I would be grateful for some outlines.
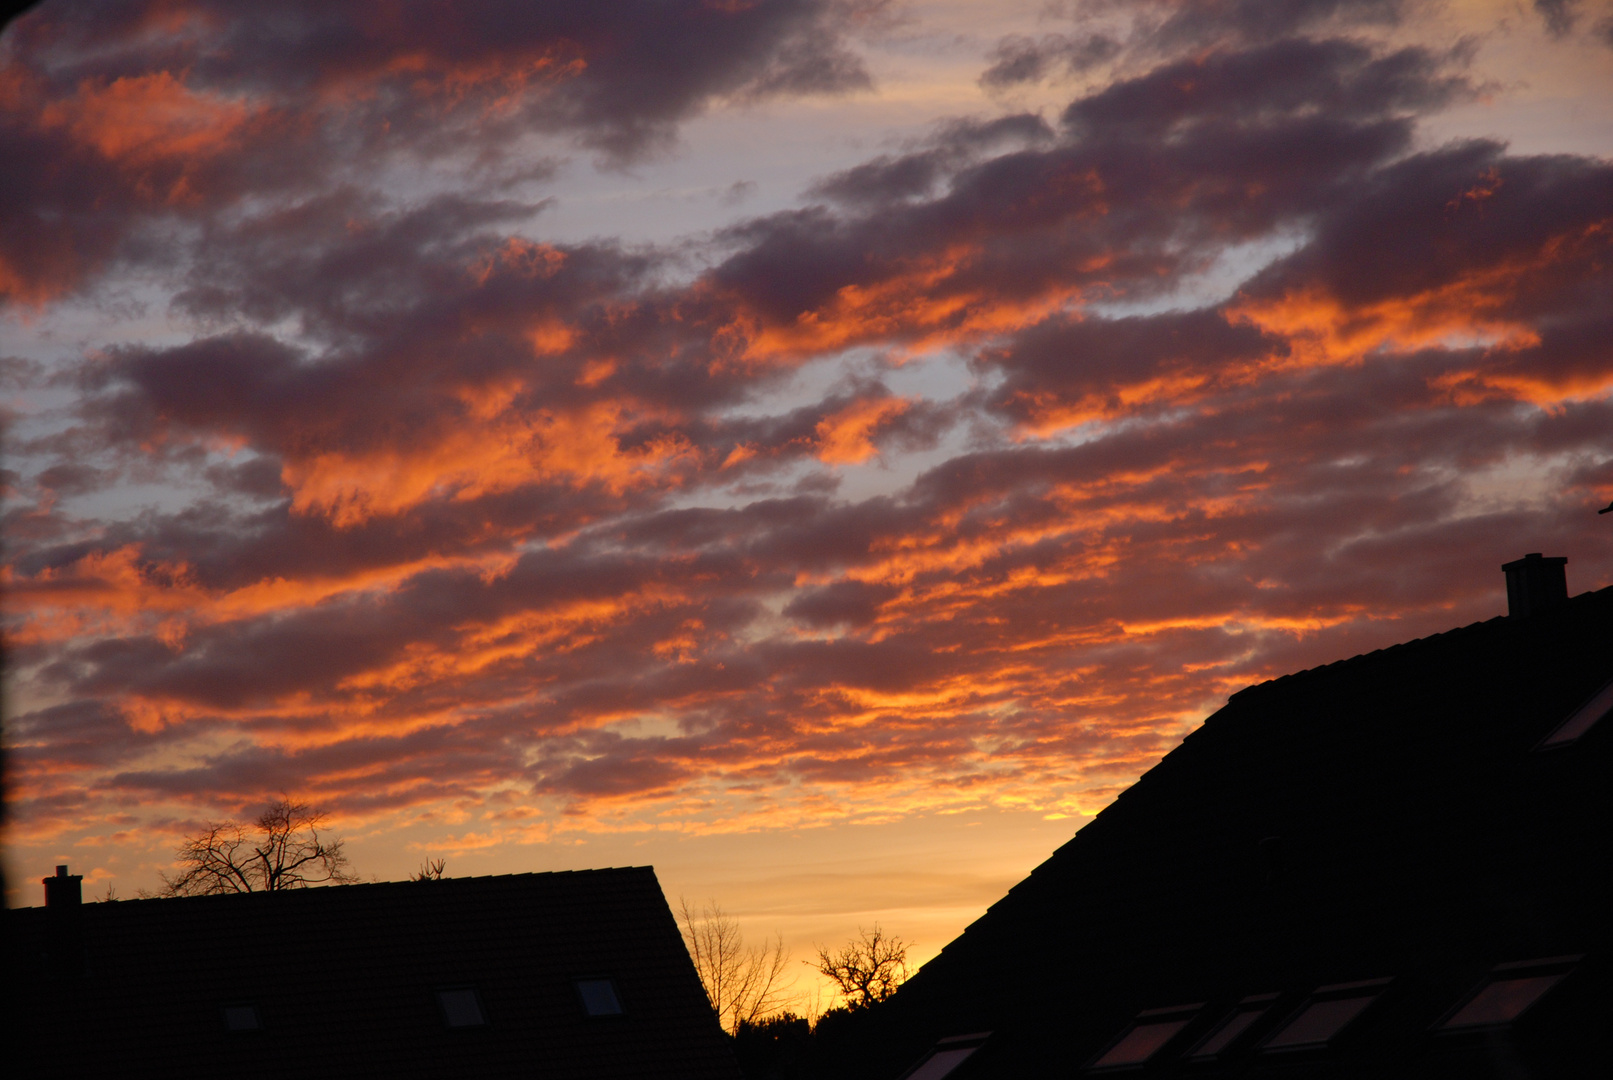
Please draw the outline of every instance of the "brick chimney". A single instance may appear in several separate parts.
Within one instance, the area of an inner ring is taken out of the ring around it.
[[[1568,596],[1565,571],[1566,557],[1545,557],[1540,553],[1529,553],[1522,558],[1502,565],[1506,577],[1509,611],[1511,618],[1525,618],[1540,614],[1566,603]]]

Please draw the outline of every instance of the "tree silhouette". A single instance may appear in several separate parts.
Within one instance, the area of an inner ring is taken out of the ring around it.
[[[447,860],[441,858],[424,862],[418,872],[410,876],[409,881],[434,881],[443,879]]]
[[[790,988],[781,981],[790,961],[779,937],[747,950],[738,924],[712,900],[696,915],[680,896],[680,914],[689,950],[711,1006],[724,1030],[736,1035],[741,1025],[753,1025],[787,1003]]]
[[[250,827],[234,821],[210,824],[204,833],[187,839],[175,855],[182,869],[176,876],[162,875],[164,885],[160,895],[175,896],[274,891],[320,884],[340,884],[358,880],[349,873],[341,839],[320,834],[327,815],[302,803],[282,798],[263,812]]]
[[[818,946],[817,970],[834,982],[852,1010],[862,1008],[887,999],[907,977],[906,953],[910,945],[893,936],[887,936],[877,923],[871,932],[859,927],[859,938],[851,941],[837,953],[831,953],[826,946]]]

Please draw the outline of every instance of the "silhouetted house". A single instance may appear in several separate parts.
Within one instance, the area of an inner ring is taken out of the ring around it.
[[[7,911],[7,968],[13,994],[23,991],[7,1059],[35,1061],[35,1076],[292,1076],[624,1078],[735,1078],[738,1073],[652,869],[645,867],[317,888],[281,892],[80,904],[79,881],[62,867],[46,882],[47,907]]]
[[[867,1076],[917,1080],[1134,1075],[1181,1077],[1584,1077],[1607,1074],[1613,1055],[1613,1003],[1609,975],[1613,893],[1613,588],[1568,599],[1561,561],[1532,555],[1506,567],[1512,614],[1244,689],[946,948],[883,1008]]]

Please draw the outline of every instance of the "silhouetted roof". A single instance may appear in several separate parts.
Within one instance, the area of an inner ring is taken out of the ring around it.
[[[76,1075],[218,1075],[639,1077],[732,1078],[738,1070],[706,999],[652,869],[644,867],[317,888],[269,893],[83,904],[83,971],[65,980],[48,952],[49,908],[7,912],[12,987],[34,986],[23,1019],[35,1046]],[[613,989],[621,1014],[588,1016],[584,993],[596,1012],[608,1012]],[[609,986],[578,987],[578,980],[609,980]]]
[[[1095,1065],[1169,1076],[1575,1076],[1613,1051],[1608,969],[1613,817],[1613,717],[1590,727],[1578,740],[1543,749],[1543,741],[1613,679],[1613,589],[1578,596],[1550,615],[1488,621],[1261,684],[1240,692],[918,973],[883,1010],[881,1047],[866,1075],[891,1080],[944,1036],[987,1030],[993,1035],[946,1078],[1103,1075]],[[1188,1060],[1225,1022],[1236,1023],[1206,1049],[1220,1052]],[[1517,1003],[1548,986],[1550,990],[1514,1019]]]

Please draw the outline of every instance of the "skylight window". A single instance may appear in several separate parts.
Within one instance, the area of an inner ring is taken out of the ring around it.
[[[1542,741],[1539,748],[1544,749],[1568,745],[1585,735],[1601,720],[1613,711],[1613,682],[1612,680],[1584,703]]]
[[[624,1012],[612,978],[588,978],[575,980],[575,984],[586,1014],[591,1017],[621,1016]]]
[[[1258,1020],[1267,1013],[1278,994],[1265,994],[1245,998],[1204,1038],[1188,1052],[1188,1059],[1205,1060],[1216,1058],[1225,1052]]]
[[[940,1049],[932,1051],[916,1069],[907,1076],[906,1080],[943,1080],[976,1051],[976,1047]]]
[[[1192,1020],[1203,1004],[1147,1010],[1139,1013],[1130,1026],[1089,1068],[1102,1069],[1141,1065],[1154,1056]]]
[[[990,1031],[941,1039],[918,1063],[903,1074],[900,1080],[943,1080],[979,1049],[989,1037]]]
[[[1578,957],[1562,957],[1545,960],[1500,965],[1445,1019],[1437,1025],[1437,1030],[1444,1032],[1505,1026],[1518,1019],[1566,977]]]
[[[225,1006],[222,1011],[225,1029],[232,1032],[241,1032],[261,1030],[262,1026],[261,1019],[255,1004]]]
[[[1269,1051],[1284,1051],[1321,1048],[1330,1044],[1373,1002],[1390,980],[1381,979],[1361,982],[1324,986],[1315,991],[1298,1012],[1265,1041],[1262,1048]]]
[[[486,1016],[475,990],[468,988],[439,990],[436,995],[447,1026],[457,1028],[484,1026],[487,1022]]]

